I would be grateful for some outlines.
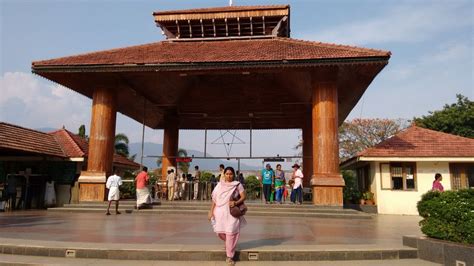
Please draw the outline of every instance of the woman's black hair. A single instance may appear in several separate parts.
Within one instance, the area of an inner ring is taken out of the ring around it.
[[[228,166],[228,168],[227,166],[224,170],[224,175],[225,177],[225,173],[229,170],[233,173],[233,177],[235,177],[236,176],[235,171],[233,167]]]
[[[439,173],[436,173],[435,176],[435,180],[437,180],[443,176]]]

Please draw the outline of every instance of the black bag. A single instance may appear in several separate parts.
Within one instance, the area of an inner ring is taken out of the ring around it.
[[[244,202],[243,202],[238,205],[234,205],[234,207],[230,207],[230,212],[233,217],[238,218],[241,216],[245,215],[247,211],[247,208]],[[234,201],[238,201],[240,198],[240,193],[239,193],[237,188],[236,188],[233,193],[231,197],[231,200]]]

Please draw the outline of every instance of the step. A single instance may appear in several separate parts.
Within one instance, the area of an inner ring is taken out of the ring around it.
[[[357,219],[372,219],[372,215],[361,213],[326,213],[304,212],[277,212],[260,210],[256,211],[249,210],[246,216],[274,216],[279,217],[283,216],[298,217],[330,218]],[[150,209],[137,210],[130,208],[123,207],[119,207],[119,211],[125,214],[125,213],[140,214],[140,215],[147,214],[198,214],[207,215],[208,211],[203,209],[191,210],[169,209],[162,209],[158,208]],[[106,208],[75,208],[62,207],[58,208],[49,208],[48,211],[55,212],[85,212],[87,213],[92,212],[97,213],[101,213],[105,212]]]
[[[343,207],[333,206],[316,206],[308,203],[300,205],[292,205],[288,203],[281,204],[266,204],[259,202],[247,202],[246,200],[245,204],[250,207],[254,208],[289,208],[308,209],[315,210],[313,209],[335,210],[339,210],[358,211],[351,209],[344,209]],[[211,203],[210,201],[171,201],[173,202],[165,201],[157,202],[153,202],[153,206],[171,206],[175,207],[188,206],[194,206],[198,207],[202,206],[209,207]],[[80,202],[82,203],[69,204],[65,204],[64,207],[79,206],[107,206],[109,202]],[[120,201],[120,205],[125,206],[135,206],[137,202],[133,201]]]
[[[150,245],[147,247],[140,246],[140,248],[128,245],[123,245],[119,248],[116,247],[91,245],[89,247],[79,246],[77,244],[68,242],[58,242],[54,245],[44,245],[36,243],[38,241],[32,241],[32,243],[18,244],[0,243],[0,253],[18,255],[24,255],[50,257],[66,257],[73,262],[75,258],[89,258],[102,259],[154,261],[224,261],[226,256],[223,250],[216,247],[203,246],[199,247],[188,247],[180,245],[163,247],[159,245]],[[414,259],[418,258],[417,249],[405,247],[385,248],[369,247],[353,248],[349,247],[329,248],[320,248],[317,246],[310,246],[302,248],[301,247],[295,248],[289,247],[282,249],[275,249],[266,247],[238,250],[235,258],[239,261],[338,261],[365,260],[376,260],[380,261],[380,266],[396,260],[409,259]]]
[[[263,211],[261,210],[272,212],[289,212],[322,213],[348,213],[357,214],[362,213],[355,210],[341,209],[331,209],[309,208],[299,208],[299,206],[273,206],[269,207],[261,206],[254,206],[250,205],[247,207],[253,211]],[[207,210],[211,209],[209,205],[194,206],[180,205],[158,205],[156,206],[152,206],[153,209],[165,210],[170,209],[181,210],[185,211],[190,210]],[[81,204],[67,204],[63,207],[70,208],[80,209],[85,208],[95,208],[106,209],[107,205]],[[128,206],[118,205],[121,207],[128,209],[134,209],[135,205]]]

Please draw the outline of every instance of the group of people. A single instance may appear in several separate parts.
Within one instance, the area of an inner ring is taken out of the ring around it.
[[[190,190],[191,196],[195,201],[198,197],[201,177],[201,171],[199,170],[199,166],[195,166],[194,176],[190,174],[182,174],[179,178],[176,174],[174,169],[172,168],[167,171],[166,184],[167,182],[167,196],[169,201],[177,199],[184,199],[184,194],[186,190],[186,183],[191,184],[193,188],[191,192]]]
[[[148,174],[148,168],[143,166],[142,171],[140,171],[137,175],[134,180],[136,185],[136,198],[137,196],[136,206],[137,210],[146,206],[147,205],[152,203],[152,199],[148,185],[150,178]],[[106,215],[111,215],[110,210],[111,204],[115,201],[115,214],[121,214],[118,209],[119,209],[120,191],[119,189],[123,182],[119,174],[119,170],[115,168],[114,174],[108,177],[106,184],[106,188],[108,189],[108,205]]]
[[[282,168],[281,164],[277,164],[275,172],[272,168],[270,164],[267,164],[264,170],[263,168],[261,175],[262,177],[263,194],[266,204],[272,203],[271,198],[273,192],[274,194],[274,199],[278,204],[282,204],[284,199],[288,196],[288,190],[286,186],[286,181],[285,174]],[[303,198],[303,179],[304,177],[299,165],[295,163],[292,167],[293,168],[293,172],[289,181],[288,179],[288,184],[291,189],[290,199],[292,204],[302,204]]]

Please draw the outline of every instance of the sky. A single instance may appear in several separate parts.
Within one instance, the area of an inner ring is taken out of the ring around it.
[[[392,51],[390,62],[375,79],[347,119],[362,118],[378,118],[409,119],[442,108],[444,104],[456,102],[456,93],[474,99],[474,1],[398,0],[335,0],[255,1],[233,0],[234,5],[291,4],[291,30],[292,38],[373,48]],[[68,89],[31,73],[31,62],[38,60],[159,41],[164,39],[153,20],[152,11],[205,7],[226,6],[229,2],[225,0],[214,1],[105,0],[0,0],[0,121],[6,122],[30,128],[59,128],[63,126],[75,133],[82,123],[90,129],[91,100]],[[300,130],[275,130],[271,131],[254,131],[252,140],[254,156],[294,155],[298,152],[293,148],[301,135]],[[133,143],[141,141],[141,124],[120,114],[117,119],[116,133],[125,133]],[[180,131],[180,147],[204,151],[204,131]],[[231,156],[249,156],[249,131],[240,131],[236,133],[245,143],[234,145]],[[163,131],[146,128],[145,141],[162,143]],[[209,144],[206,151],[215,156],[226,156],[223,145]],[[208,132],[208,144],[219,137],[219,132]]]

